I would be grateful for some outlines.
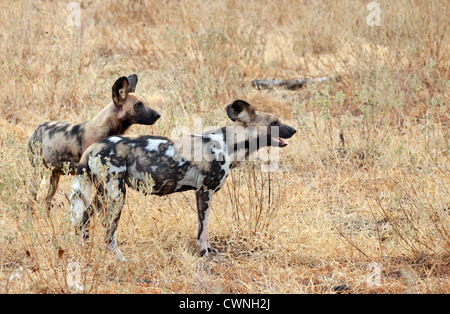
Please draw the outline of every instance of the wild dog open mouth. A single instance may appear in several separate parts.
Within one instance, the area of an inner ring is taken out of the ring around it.
[[[285,147],[289,144],[288,143],[284,141],[284,140],[280,138],[272,137],[271,140],[273,144],[276,144],[271,146],[274,146]]]

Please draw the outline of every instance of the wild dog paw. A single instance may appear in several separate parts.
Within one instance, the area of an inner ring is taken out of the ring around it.
[[[118,260],[119,261],[123,263],[127,261],[125,257],[119,249],[118,247],[117,247],[113,249],[114,254],[115,253]]]
[[[209,246],[207,248],[200,251],[200,256],[202,257],[206,257],[211,254],[213,255],[217,255],[218,254],[218,250],[215,249]]]

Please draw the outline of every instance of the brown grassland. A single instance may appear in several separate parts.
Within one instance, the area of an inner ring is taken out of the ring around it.
[[[68,26],[67,1],[22,0],[1,2],[0,25],[1,71],[0,140],[0,293],[335,293],[336,287],[347,287],[342,293],[449,293],[450,287],[450,7],[447,1],[380,1],[380,26],[370,27],[366,21],[368,0],[314,1],[305,0],[133,1],[80,1],[81,26]],[[99,216],[89,245],[81,245],[70,222],[69,201],[72,177],[62,177],[50,216],[46,216],[44,200],[48,182],[41,184],[37,216],[30,220],[26,210],[29,197],[27,187],[32,171],[25,144],[37,124],[54,119],[76,123],[90,119],[111,101],[111,85],[121,75],[139,74],[138,92],[163,116],[154,126],[133,126],[128,133],[172,136],[174,127],[185,126],[193,129],[194,120],[200,118],[204,126],[225,126],[228,122],[224,108],[235,99],[245,99],[262,111],[273,113],[298,130],[285,149],[280,149],[280,170],[265,174],[258,163],[248,163],[233,171],[223,189],[213,197],[209,240],[221,253],[213,258],[199,258],[196,245],[197,217],[193,192],[179,193],[165,197],[145,196],[129,189],[118,233],[119,247],[128,260],[121,264],[106,248]],[[294,91],[280,87],[261,91],[250,86],[253,79],[290,79],[334,75],[337,80],[309,85]],[[80,288],[71,285],[74,273]]]

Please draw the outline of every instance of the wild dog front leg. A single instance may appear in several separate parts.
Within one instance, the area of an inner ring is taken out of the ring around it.
[[[198,234],[197,241],[199,248],[200,256],[206,256],[210,253],[217,254],[217,250],[209,246],[208,239],[208,235],[209,219],[211,200],[213,195],[213,191],[205,190],[203,188],[196,192],[196,196],[198,213],[199,226],[198,224]]]

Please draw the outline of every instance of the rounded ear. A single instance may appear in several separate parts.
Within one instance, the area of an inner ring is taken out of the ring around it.
[[[255,111],[251,106],[251,105],[246,102],[242,100],[236,100],[230,105],[226,107],[228,117],[233,121],[237,121],[244,122],[248,123],[255,115]]]
[[[112,88],[112,98],[115,105],[118,106],[127,98],[129,91],[129,83],[127,78],[125,77],[120,77],[114,84]]]
[[[128,77],[129,88],[129,92],[132,93],[134,93],[136,89],[137,81],[138,83],[138,78],[137,74],[133,74]]]

